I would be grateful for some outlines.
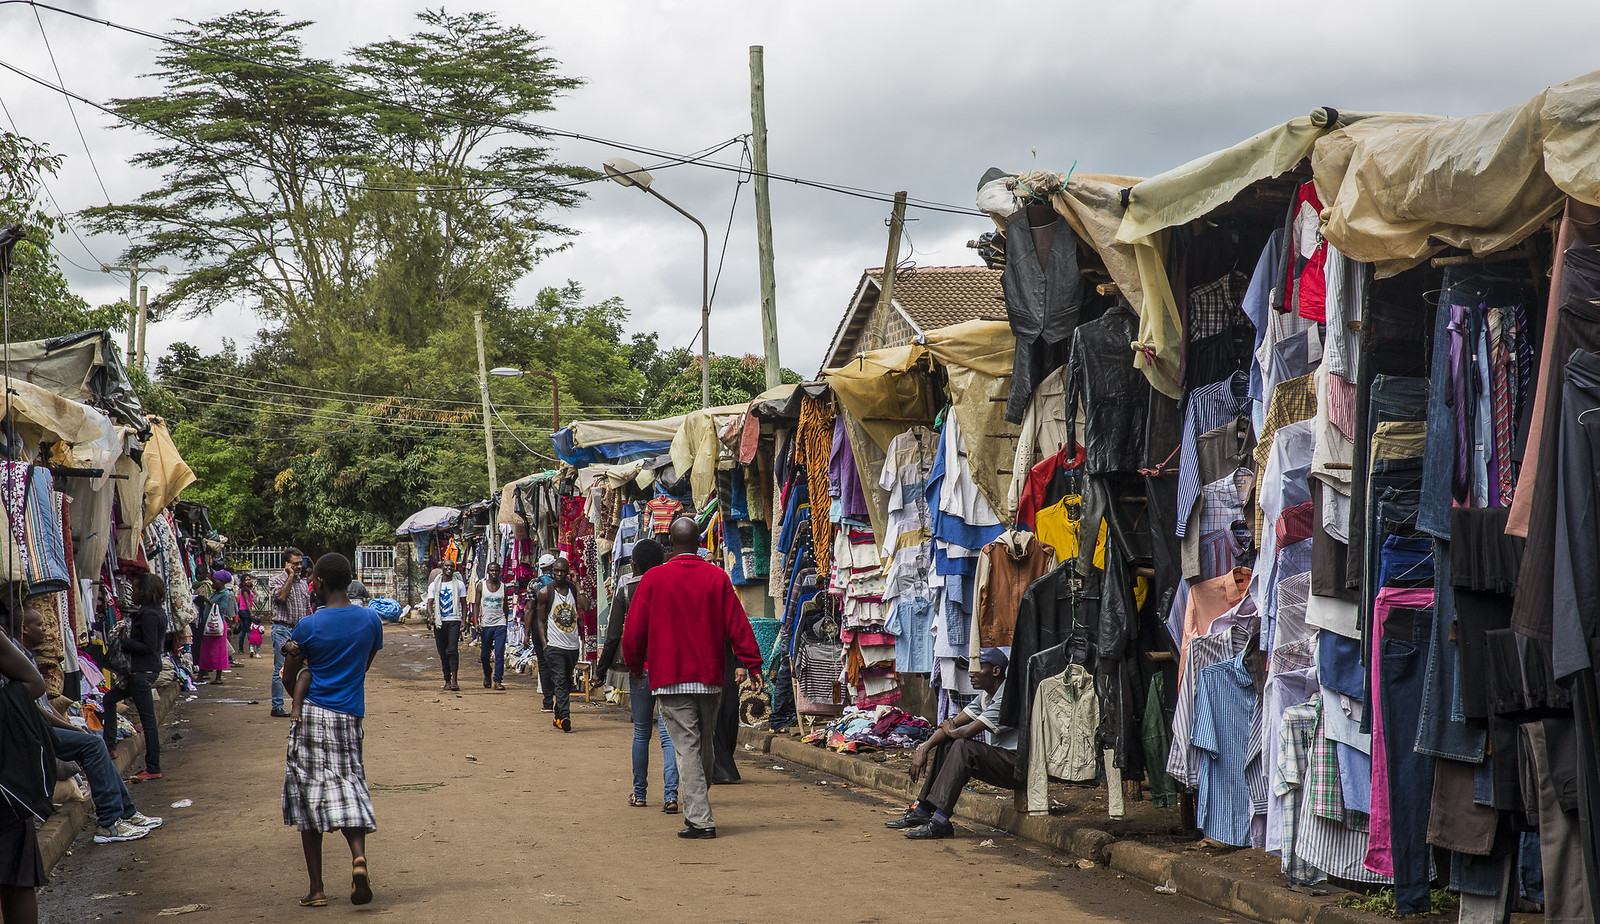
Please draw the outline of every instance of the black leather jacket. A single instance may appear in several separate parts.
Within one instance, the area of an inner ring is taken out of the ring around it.
[[[1001,278],[1008,318],[1016,343],[1013,375],[1004,418],[1013,423],[1021,423],[1036,383],[1061,363],[1061,355],[1078,325],[1083,283],[1077,260],[1077,238],[1066,221],[1057,216],[1050,251],[1041,262],[1029,221],[1029,209],[1022,209],[1010,220],[1006,234],[1006,265]]]
[[[1089,474],[1138,471],[1141,467],[1149,387],[1147,378],[1134,366],[1130,344],[1137,339],[1138,320],[1124,300],[1096,320],[1079,325],[1073,339],[1065,397],[1070,415],[1081,399],[1085,415],[1085,471]]]

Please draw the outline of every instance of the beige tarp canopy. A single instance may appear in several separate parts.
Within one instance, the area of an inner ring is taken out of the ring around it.
[[[686,414],[659,420],[647,421],[621,420],[586,421],[573,423],[571,427],[574,444],[580,447],[593,446],[628,441],[671,441],[686,419]]]
[[[148,526],[168,506],[177,500],[182,491],[198,479],[180,455],[162,418],[149,415],[150,437],[145,442],[142,461],[146,476],[143,499],[144,521],[142,526]]]
[[[1324,232],[1330,243],[1349,258],[1376,264],[1380,278],[1416,265],[1448,244],[1481,256],[1517,245],[1560,211],[1565,196],[1600,206],[1600,72],[1596,72],[1544,90],[1525,104],[1498,112],[1457,119],[1389,116],[1356,123],[1317,141],[1311,156],[1317,190],[1329,213]]]
[[[671,436],[670,454],[678,475],[690,473],[693,498],[697,508],[703,508],[715,486],[717,465],[721,455],[722,445],[716,434],[732,419],[743,416],[749,405],[740,404],[693,411],[681,418],[681,424]]]

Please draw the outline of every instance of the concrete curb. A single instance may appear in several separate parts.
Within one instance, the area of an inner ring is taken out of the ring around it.
[[[70,850],[78,835],[96,819],[92,801],[85,799],[75,799],[64,804],[39,826],[37,833],[38,844],[46,874],[49,875]],[[119,772],[126,778],[138,767],[142,768],[145,750],[144,737],[140,736],[122,741],[114,762]],[[179,684],[168,683],[158,687],[155,704],[158,724],[164,724],[175,709],[180,691]]]
[[[1118,839],[1108,832],[1073,823],[1063,818],[1019,814],[1011,804],[991,799],[964,799],[957,816],[973,824],[1003,830],[1021,838],[1103,864],[1117,872],[1159,887],[1170,883],[1180,895],[1225,911],[1276,924],[1377,924],[1388,919],[1336,904],[1343,893],[1313,897],[1295,892],[1282,885],[1243,878],[1237,873],[1132,839]],[[797,739],[741,726],[738,741],[751,749],[909,801],[917,797],[917,790],[905,775],[877,764],[802,743]]]

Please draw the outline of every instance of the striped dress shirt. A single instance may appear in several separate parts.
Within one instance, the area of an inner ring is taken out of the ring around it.
[[[1201,487],[1198,448],[1199,437],[1248,413],[1251,403],[1249,395],[1249,378],[1244,372],[1238,372],[1226,380],[1201,387],[1191,392],[1185,413],[1179,456],[1176,521],[1176,534],[1181,537],[1187,534],[1190,515],[1199,496]]]
[[[1242,847],[1249,844],[1252,814],[1251,796],[1246,780],[1246,763],[1254,717],[1259,709],[1259,697],[1242,651],[1234,657],[1197,671],[1194,726],[1190,741],[1204,753],[1199,768],[1199,791],[1197,823],[1207,836],[1225,844]]]

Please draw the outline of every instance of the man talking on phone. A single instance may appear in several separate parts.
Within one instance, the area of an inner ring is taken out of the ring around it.
[[[273,717],[287,718],[290,714],[284,705],[284,688],[281,674],[284,662],[283,646],[300,620],[309,615],[313,609],[310,585],[308,579],[309,564],[300,549],[291,547],[283,552],[283,570],[273,576],[268,587],[272,610],[272,647],[274,662],[271,691]]]

